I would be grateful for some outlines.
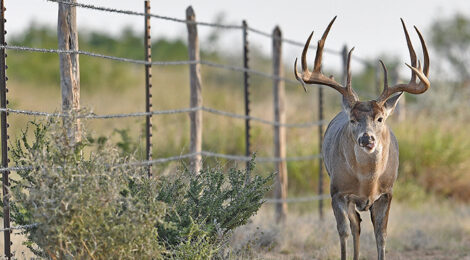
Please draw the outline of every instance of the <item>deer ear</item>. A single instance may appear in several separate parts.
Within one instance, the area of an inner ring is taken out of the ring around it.
[[[402,97],[403,92],[401,92],[401,93],[387,99],[384,105],[384,107],[386,110],[387,116],[391,115],[393,112],[400,99],[401,95]]]
[[[352,109],[354,106],[355,105],[351,103],[348,99],[343,96],[342,99],[342,104],[343,110],[349,114]]]

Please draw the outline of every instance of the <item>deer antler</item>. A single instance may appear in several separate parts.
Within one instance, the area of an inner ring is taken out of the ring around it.
[[[410,55],[411,61],[411,66],[405,63],[412,71],[411,78],[408,84],[398,84],[388,88],[388,84],[384,84],[384,90],[376,101],[380,104],[383,104],[393,93],[400,92],[404,91],[413,94],[421,94],[428,90],[430,86],[429,80],[427,77],[429,73],[429,57],[426,45],[423,37],[418,29],[414,27],[419,37],[422,46],[424,58],[424,65],[421,69],[421,63],[417,59],[416,55],[403,19],[401,19]],[[387,73],[386,69],[383,63],[382,64],[384,71],[385,79]],[[416,76],[421,80],[418,84],[416,81]]]
[[[312,72],[308,72],[306,57],[307,53],[313,33],[313,31],[308,38],[303,50],[301,59],[302,73],[301,75],[297,70],[297,57],[294,64],[294,73],[296,78],[302,85],[306,92],[305,84],[317,84],[329,86],[340,92],[343,96],[350,104],[354,104],[358,99],[357,95],[351,87],[351,83],[350,62],[352,52],[354,48],[349,52],[348,57],[347,69],[348,73],[346,87],[344,87],[333,79],[333,76],[328,77],[321,73],[322,54],[325,42],[329,32],[336,18],[336,15],[329,24],[318,43],[317,47],[315,60],[314,64],[314,68]]]

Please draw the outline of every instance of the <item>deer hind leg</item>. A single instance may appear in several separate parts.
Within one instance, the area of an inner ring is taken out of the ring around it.
[[[385,242],[387,234],[387,226],[390,207],[392,198],[392,194],[383,194],[379,199],[374,202],[370,209],[371,215],[371,219],[373,223],[376,242],[377,247],[378,259],[381,260],[385,259]]]
[[[347,223],[348,219],[348,207],[346,199],[344,196],[337,194],[332,197],[332,206],[336,220],[337,224],[337,229],[339,234],[341,249],[341,260],[346,260],[346,242],[349,235],[349,231]]]
[[[354,253],[354,260],[358,260],[359,258],[359,250],[360,240],[359,240],[361,228],[360,227],[361,219],[359,214],[356,210],[355,203],[351,201],[350,201],[348,205],[348,215],[350,223],[351,232],[353,237]]]

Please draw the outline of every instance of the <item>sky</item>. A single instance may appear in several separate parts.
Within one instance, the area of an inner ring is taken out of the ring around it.
[[[277,1],[245,0],[230,1],[200,0],[195,1],[183,0],[162,1],[152,0],[151,5],[151,13],[184,19],[187,6],[192,5],[196,13],[196,20],[210,22],[220,16],[225,24],[240,24],[243,19],[247,20],[249,26],[270,33],[276,25],[280,26],[284,37],[298,41],[304,42],[312,30],[316,32],[313,43],[318,39],[326,26],[334,16],[338,16],[326,43],[326,49],[341,50],[345,43],[350,47],[355,47],[354,55],[368,59],[383,55],[396,56],[405,62],[409,60],[406,44],[399,19],[403,18],[407,24],[419,54],[419,43],[416,33],[412,32],[412,26],[416,25],[423,33],[425,39],[429,38],[429,26],[436,19],[449,17],[457,13],[461,13],[470,16],[470,0],[389,0],[385,1],[369,0],[330,0],[326,1],[306,0]],[[5,0],[7,22],[6,27],[9,34],[19,33],[32,23],[56,26],[57,18],[57,3],[41,0]],[[90,29],[117,34],[124,26],[130,26],[139,32],[143,32],[143,17],[118,14],[112,14],[99,11],[77,8],[77,21],[79,29]],[[186,38],[186,28],[184,24],[170,22],[152,18],[152,37]],[[143,0],[76,0],[80,3],[137,11],[143,11],[144,5]],[[241,51],[241,32],[237,30],[230,30],[223,33],[221,43],[217,48],[236,53]],[[249,43],[267,53],[271,53],[271,41],[266,37],[250,34]],[[301,47],[285,46],[284,51],[285,62],[291,62],[301,54]],[[324,62],[325,67],[339,65],[340,61],[339,57],[325,55]],[[205,39],[212,29],[199,27],[201,39]],[[353,63],[353,70],[361,66]],[[308,59],[313,60],[313,51]]]

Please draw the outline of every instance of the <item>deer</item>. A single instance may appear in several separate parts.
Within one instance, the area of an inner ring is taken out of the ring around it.
[[[351,77],[350,64],[353,47],[349,52],[347,58],[347,75],[345,85],[337,82],[332,76],[328,77],[321,72],[323,48],[329,32],[336,18],[335,16],[327,27],[317,45],[313,71],[308,71],[306,57],[313,33],[309,36],[304,46],[301,58],[302,73],[297,72],[297,57],[294,63],[294,75],[306,91],[305,84],[316,84],[330,87],[342,94],[342,110],[330,122],[325,133],[321,152],[327,172],[330,178],[330,187],[331,203],[337,226],[339,236],[342,260],[346,260],[346,244],[348,236],[352,233],[354,250],[353,260],[359,259],[359,244],[361,216],[358,211],[370,211],[371,220],[373,224],[378,260],[385,259],[385,245],[387,234],[387,227],[392,197],[393,186],[398,176],[399,156],[399,148],[397,140],[391,129],[386,125],[385,121],[392,113],[404,91],[411,94],[422,94],[430,88],[430,82],[428,78],[430,60],[424,38],[416,26],[414,26],[422,46],[424,61],[423,68],[417,58],[404,21],[401,19],[411,61],[411,65],[405,63],[411,70],[411,78],[409,82],[388,87],[387,70],[384,62],[380,60],[384,75],[384,84],[383,91],[376,100],[360,101],[356,93],[351,86]],[[347,226],[349,220],[349,230]]]

